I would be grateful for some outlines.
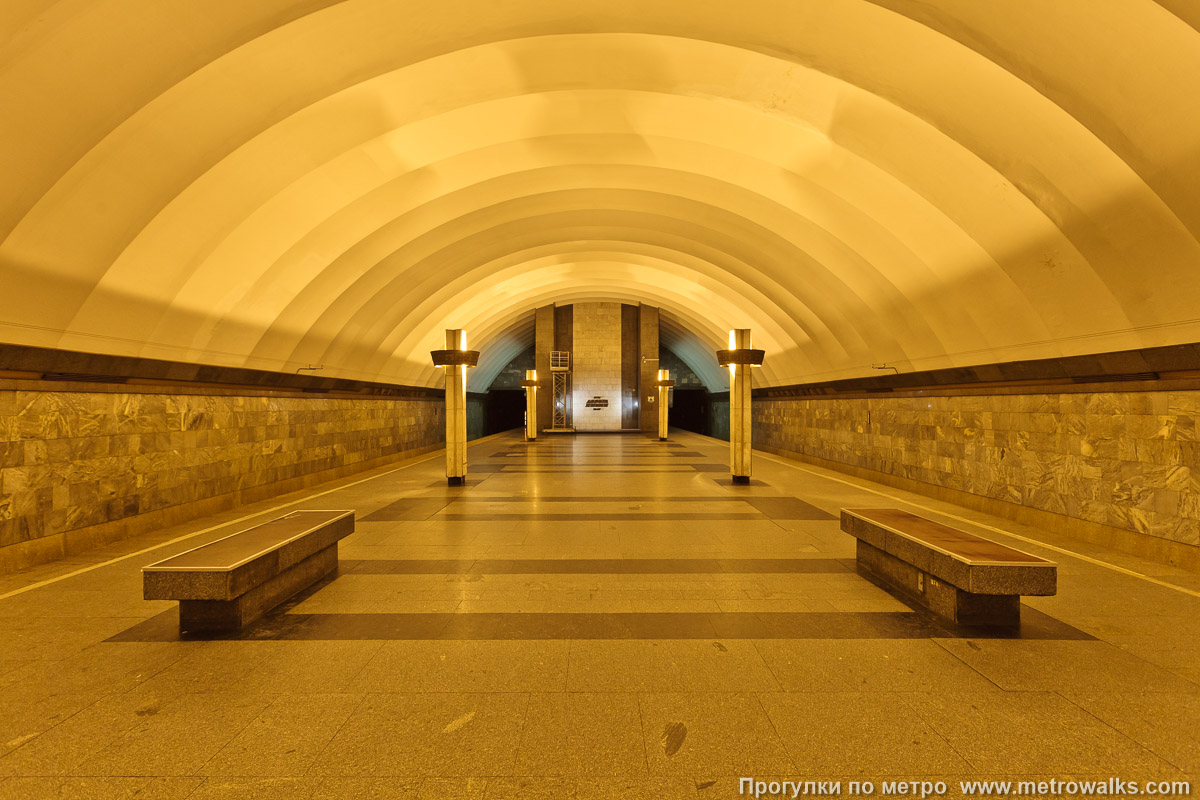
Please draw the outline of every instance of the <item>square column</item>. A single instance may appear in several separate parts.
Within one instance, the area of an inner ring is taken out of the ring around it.
[[[460,329],[446,329],[445,334],[445,349],[430,352],[434,365],[444,367],[446,372],[445,391],[446,431],[446,472],[448,485],[464,485],[467,472],[466,376],[468,367],[475,366],[479,356],[478,351],[466,350],[466,332]]]
[[[466,376],[467,366],[463,364],[446,365],[445,401],[446,405],[446,475],[450,484],[460,484],[464,482],[467,472],[466,444],[467,440],[466,407]],[[465,350],[465,333],[457,329],[446,330],[446,350],[456,349]]]
[[[752,349],[750,329],[734,329],[729,332],[729,349],[717,351],[718,364],[730,368],[730,436],[732,481],[736,484],[748,484],[750,480],[752,459],[752,416],[751,409],[752,391],[751,368],[763,364],[764,351]]]
[[[554,390],[551,375],[551,353],[557,349],[556,334],[556,307],[552,304],[535,309],[535,370],[547,380],[546,391],[539,393],[536,398],[537,408],[536,417],[550,427],[552,427]]]
[[[666,441],[668,437],[669,421],[669,392],[674,383],[669,377],[669,370],[659,369],[657,385],[658,389],[658,437],[660,441]]]
[[[658,307],[638,305],[638,350],[639,358],[638,385],[639,429],[648,433],[658,429],[658,413],[654,407],[657,402],[656,379],[659,366],[660,336],[660,316]]]
[[[748,483],[752,472],[752,417],[751,412],[752,390],[751,371],[749,365],[731,363],[729,367],[730,371],[730,423],[731,471],[734,483]],[[749,349],[751,341],[750,329],[735,329],[731,338],[731,350]]]
[[[537,391],[538,387],[537,370],[526,370],[526,377],[522,382],[526,395],[525,428],[525,441],[534,441],[537,437]]]

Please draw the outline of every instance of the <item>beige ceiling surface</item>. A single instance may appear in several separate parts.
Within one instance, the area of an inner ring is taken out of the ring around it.
[[[1200,37],[1188,3],[1142,0],[1050,0],[1038,3],[981,3],[976,0],[794,0],[730,2],[473,2],[317,1],[10,0],[0,6],[0,256],[0,342],[288,371],[318,365],[324,375],[430,385],[441,379],[428,362],[446,327],[465,328],[482,357],[471,383],[478,390],[533,339],[532,309],[550,303],[615,300],[661,306],[664,338],[714,390],[725,380],[712,355],[730,327],[750,327],[769,358],[757,381],[782,384],[869,374],[881,362],[905,371],[1200,340]]]

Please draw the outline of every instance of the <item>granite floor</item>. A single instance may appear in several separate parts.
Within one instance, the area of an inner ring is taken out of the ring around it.
[[[514,433],[474,442],[467,486],[446,487],[438,454],[224,514],[19,574],[0,576],[0,798],[720,798],[740,796],[738,779],[852,781],[944,780],[958,797],[958,780],[1071,778],[1200,780],[1200,582],[1198,576],[822,469],[758,454],[751,486],[730,485],[725,443],[677,431],[665,444],[639,435],[579,435],[526,444]],[[1027,599],[1019,636],[954,629],[900,602],[853,570],[854,539],[840,532],[836,514],[842,506],[899,506],[1059,561],[1059,596]],[[142,601],[139,567],[297,508],[354,509],[358,530],[342,542],[340,572],[236,636],[180,640],[174,603]]]

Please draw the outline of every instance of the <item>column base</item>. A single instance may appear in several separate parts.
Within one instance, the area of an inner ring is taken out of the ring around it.
[[[668,441],[668,437],[664,436],[661,436],[657,438],[660,441]]]
[[[732,475],[732,484],[747,485],[750,483],[750,476]]]
[[[465,476],[447,476],[447,482],[449,486],[460,486],[465,485]]]

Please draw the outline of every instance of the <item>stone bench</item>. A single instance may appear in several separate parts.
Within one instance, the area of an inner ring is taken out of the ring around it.
[[[354,512],[345,510],[325,511],[298,511],[142,568],[144,597],[148,600],[180,600],[180,629],[188,631],[231,631],[246,626],[277,605],[337,569],[339,541],[354,531]]]
[[[841,529],[857,539],[857,562],[860,569],[941,616],[962,624],[1016,626],[1020,621],[1020,595],[1055,595],[1058,569],[1054,562],[898,509],[842,509]]]

